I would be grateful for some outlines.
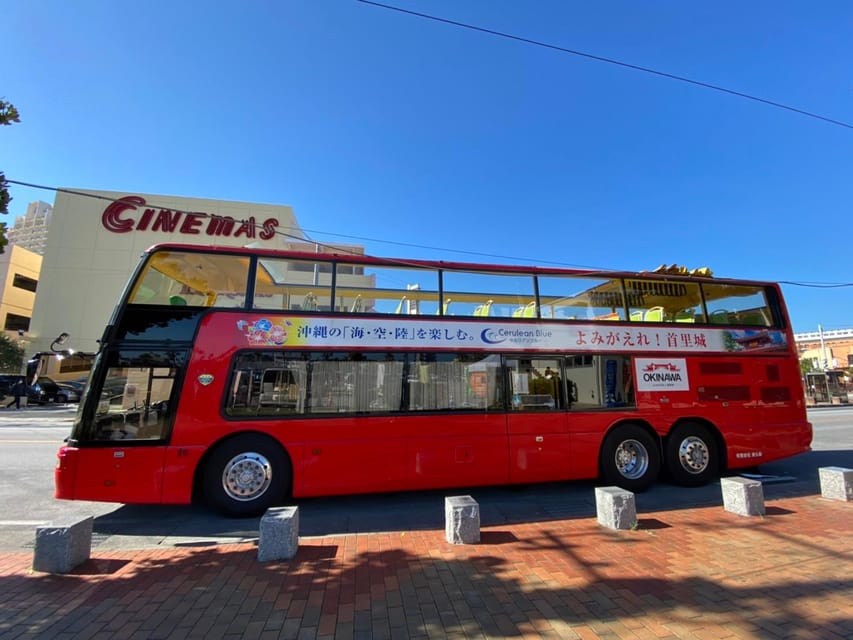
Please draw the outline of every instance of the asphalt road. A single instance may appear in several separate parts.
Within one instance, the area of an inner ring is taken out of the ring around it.
[[[132,506],[104,503],[59,501],[53,498],[53,472],[57,450],[68,433],[77,406],[34,408],[18,411],[0,409],[0,551],[33,549],[36,526],[91,515],[95,517],[93,547],[104,549],[202,545],[256,540],[259,518],[228,520],[202,506]],[[479,502],[482,526],[512,523],[595,516],[594,482],[563,482],[512,487],[477,488],[298,500],[301,536],[317,536],[342,533],[444,528],[444,496],[470,494]],[[763,475],[765,500],[819,493],[818,467],[830,466],[853,468],[853,407],[814,408],[808,413],[816,431],[812,451],[784,461],[763,465],[757,472]],[[635,497],[638,513],[723,504],[719,484],[689,489],[662,483]]]

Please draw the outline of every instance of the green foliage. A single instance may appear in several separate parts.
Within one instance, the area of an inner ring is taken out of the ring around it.
[[[25,352],[24,348],[11,339],[4,333],[0,333],[0,371],[12,373],[20,373],[22,368]]]
[[[12,104],[0,99],[0,125],[10,125],[14,123],[20,122],[19,112]],[[8,206],[11,200],[8,189],[8,183],[3,172],[0,170],[0,214],[8,214]],[[4,223],[0,228],[0,253],[4,253],[7,244],[6,231],[6,226]]]
[[[803,358],[799,360],[800,365],[801,373],[806,374],[815,371],[815,367],[811,358]]]
[[[0,125],[8,125],[20,122],[19,113],[16,108],[12,104],[2,100],[0,100]]]

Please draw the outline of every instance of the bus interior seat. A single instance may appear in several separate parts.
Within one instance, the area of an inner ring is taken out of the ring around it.
[[[709,316],[709,323],[714,324],[729,324],[729,312],[724,309],[718,309],[711,312]]]
[[[477,306],[474,311],[473,316],[489,316],[493,302],[494,301],[490,299],[485,303]]]
[[[644,315],[644,322],[659,322],[663,321],[663,317],[664,313],[663,307],[657,306],[659,307],[654,307],[647,310]]]
[[[312,292],[308,292],[305,296],[303,300],[302,307],[303,310],[312,310],[312,311],[317,309],[317,301],[316,297]]]
[[[642,322],[643,320],[643,311],[641,310],[635,310],[630,313],[630,321],[635,322]]]

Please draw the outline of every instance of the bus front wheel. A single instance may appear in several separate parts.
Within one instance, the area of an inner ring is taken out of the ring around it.
[[[684,486],[699,486],[707,484],[718,475],[719,463],[719,455],[717,443],[710,430],[701,424],[691,423],[686,423],[675,427],[667,438],[666,451],[667,468],[672,479],[678,484]]]
[[[291,465],[286,454],[279,445],[266,436],[251,433],[226,441],[214,450],[205,468],[204,479],[204,492],[207,502],[218,511],[230,517],[247,517],[259,515],[270,507],[280,503],[289,494],[292,476]]]
[[[660,448],[654,437],[639,425],[623,425],[614,429],[605,439],[601,449],[600,460],[600,468],[602,479],[609,484],[618,486],[631,492],[640,492],[646,490],[656,479],[661,468]]]

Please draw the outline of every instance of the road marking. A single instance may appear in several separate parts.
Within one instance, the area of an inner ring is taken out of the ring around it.
[[[33,526],[45,524],[46,521],[39,521],[31,520],[33,521],[25,520],[10,520],[6,521],[0,521],[0,526]]]
[[[0,443],[7,444],[49,444],[54,445],[63,443],[62,441],[40,440],[10,440],[0,439]]]

